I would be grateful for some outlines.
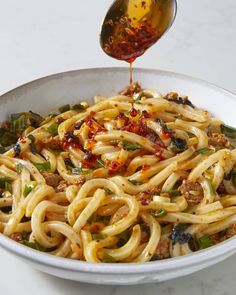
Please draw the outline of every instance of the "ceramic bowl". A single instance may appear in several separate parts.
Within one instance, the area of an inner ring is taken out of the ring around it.
[[[144,263],[130,264],[123,263],[119,264],[96,264],[55,257],[26,247],[0,234],[0,246],[31,265],[35,268],[46,273],[66,279],[97,284],[114,284],[118,285],[139,284],[154,282],[159,282],[186,275],[200,270],[223,260],[232,255],[236,252],[236,238],[232,238],[222,243],[207,249],[186,256],[158,261]],[[44,114],[64,104],[86,99],[91,102],[94,95],[114,95],[128,84],[129,78],[129,68],[96,68],[66,72],[42,78],[19,87],[5,94],[0,97],[0,121],[4,120],[8,114],[23,111],[30,110]],[[236,101],[236,95],[203,81],[179,74],[164,71],[143,69],[134,69],[134,80],[140,81],[143,87],[158,91],[164,94],[170,91],[175,91],[190,97],[192,102],[199,106],[210,110],[213,114],[231,125],[236,125],[235,117]]]

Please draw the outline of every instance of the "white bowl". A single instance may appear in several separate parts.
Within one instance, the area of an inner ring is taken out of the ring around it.
[[[51,255],[39,252],[24,246],[0,234],[0,245],[8,251],[27,262],[37,269],[50,274],[67,279],[97,284],[112,284],[123,285],[165,281],[192,273],[219,262],[236,253],[236,238],[232,238],[222,243],[207,249],[186,256],[159,261],[134,264],[96,264],[55,257]],[[98,68],[66,72],[46,77],[21,86],[7,93],[0,97],[0,121],[4,120],[8,113],[30,110],[44,114],[66,103],[75,102],[77,98],[90,100],[95,95],[113,95],[127,85],[129,80],[129,68]],[[175,91],[189,96],[194,103],[209,110],[228,124],[235,125],[236,96],[229,92],[203,81],[178,74],[163,71],[143,69],[134,69],[134,79],[141,82],[142,86],[165,93]]]

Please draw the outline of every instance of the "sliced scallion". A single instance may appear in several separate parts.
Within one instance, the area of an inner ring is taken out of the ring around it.
[[[41,172],[44,171],[50,171],[51,167],[51,166],[50,162],[45,162],[43,163],[33,163],[36,168]]]
[[[200,247],[204,249],[205,248],[207,248],[214,245],[214,242],[210,236],[206,235],[207,236],[204,236],[198,239],[198,244],[199,242]]]
[[[66,104],[62,106],[58,109],[60,113],[63,113],[70,110],[71,108],[70,104]]]

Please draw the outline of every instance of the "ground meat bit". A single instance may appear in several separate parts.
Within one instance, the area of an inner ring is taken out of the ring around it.
[[[222,148],[226,147],[228,143],[228,141],[224,134],[218,133],[212,133],[209,138],[209,145],[211,145],[215,147]]]
[[[147,205],[153,200],[153,196],[156,195],[160,195],[160,189],[156,187],[151,188],[150,190],[138,193],[136,197],[137,201],[139,201],[143,206]]]
[[[58,187],[59,183],[61,179],[61,177],[59,175],[48,172],[43,172],[41,173],[45,179],[46,183],[50,186],[54,187],[54,188]]]
[[[42,139],[42,142],[44,147],[49,148],[55,150],[61,149],[60,140],[59,136],[54,136],[49,137]]]
[[[148,242],[150,237],[150,233],[143,231],[141,233],[141,243],[147,243]]]
[[[226,236],[225,234],[226,239],[230,238],[236,235],[236,224],[233,224],[233,225],[229,227],[226,231]]]
[[[21,233],[17,232],[19,233],[14,233],[10,235],[10,238],[17,242],[20,242],[24,240],[22,234],[23,233]]]
[[[60,124],[65,121],[62,117],[58,117],[56,120],[56,123],[59,124]]]
[[[193,183],[195,182],[184,180],[182,184],[179,188],[179,190],[181,193],[185,198],[189,205],[195,205],[200,203],[200,202],[203,198],[203,190],[201,186],[198,182]]]
[[[68,186],[69,185],[67,181],[63,180],[62,179],[59,183],[59,184],[56,188],[56,192],[64,192],[65,190]]]
[[[169,249],[170,243],[169,239],[161,239],[155,251],[155,254],[154,254],[157,258],[158,259],[163,259],[168,258],[170,257],[170,253]]]
[[[179,96],[178,97],[178,93],[174,92],[170,92],[166,94],[165,99],[169,100],[172,99],[176,99],[177,100]]]
[[[119,94],[127,96],[131,95],[131,91],[130,86],[125,87],[123,90],[122,89],[119,93]],[[142,89],[139,83],[137,81],[133,87],[133,93],[140,93],[138,92],[142,91]]]
[[[215,244],[222,242],[236,235],[236,224],[231,225],[229,228],[228,228],[225,230],[215,234],[210,235],[211,239],[213,240]]]

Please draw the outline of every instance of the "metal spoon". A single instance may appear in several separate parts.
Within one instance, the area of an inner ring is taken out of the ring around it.
[[[161,37],[171,26],[176,16],[177,6],[176,0],[115,0],[108,11],[102,25],[100,37],[100,44],[105,53],[114,58],[131,62],[141,55]]]

